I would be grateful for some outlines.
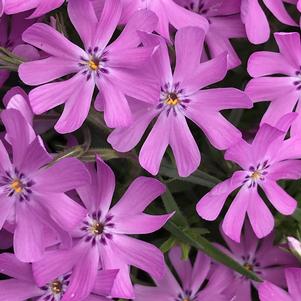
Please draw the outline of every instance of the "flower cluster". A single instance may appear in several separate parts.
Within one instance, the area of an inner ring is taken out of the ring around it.
[[[99,301],[125,299],[143,301],[251,301],[254,295],[261,300],[299,301],[301,297],[300,235],[301,229],[300,185],[301,172],[301,45],[299,24],[301,1],[293,0],[0,0],[0,83],[2,103],[0,116],[3,127],[0,136],[0,250],[0,301]]]

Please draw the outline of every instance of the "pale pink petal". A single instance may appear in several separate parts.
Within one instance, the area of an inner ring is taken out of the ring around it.
[[[253,77],[258,77],[275,74],[295,75],[296,69],[282,54],[273,52],[265,51],[259,51],[261,52],[256,52],[252,54],[249,58],[248,63],[248,73]]]
[[[112,36],[117,26],[120,19],[122,9],[122,5],[120,0],[112,0],[110,1],[105,1],[104,7],[99,21],[96,27],[96,30],[94,34],[94,38],[91,46],[98,47],[101,49],[104,49],[108,43]]]
[[[79,67],[76,61],[67,60],[66,58],[49,57],[41,60],[37,60],[30,62],[26,62],[20,65],[18,70],[21,80],[25,83],[29,85],[38,85],[46,83],[69,74],[79,71]]]
[[[111,293],[112,288],[117,274],[118,274],[119,270],[117,269],[113,270],[104,270],[98,271],[96,278],[95,283],[93,290],[93,292],[99,295],[105,296],[109,296]]]
[[[259,195],[257,191],[257,189],[250,188],[249,191],[249,199],[247,211],[248,216],[253,229],[255,233],[258,238],[262,238],[270,234],[274,227],[274,218],[266,204],[264,202]]]
[[[170,135],[170,145],[173,152],[175,158],[179,176],[183,177],[187,177],[197,169],[199,165],[201,160],[201,156],[198,147],[192,134],[187,124],[186,119],[180,112],[177,116],[173,116],[170,120],[171,124]]]
[[[91,1],[73,0],[68,1],[68,15],[77,32],[78,32],[84,44],[86,49],[92,46],[92,41],[96,28],[98,21]]]
[[[176,63],[174,74],[174,82],[182,82],[186,79],[191,77],[197,65],[199,65],[205,37],[205,33],[202,29],[195,27],[185,27],[178,30],[175,37]]]
[[[54,29],[50,26],[42,23],[35,23],[24,32],[22,36],[23,40],[28,43],[33,45],[38,48],[54,56],[71,60],[76,60],[74,61],[80,60],[80,57],[86,53],[83,50],[71,42],[61,34]]]
[[[288,293],[284,291],[284,290],[269,282],[264,282],[264,283],[260,285],[258,290],[259,292],[259,296],[261,301],[272,301],[270,300],[279,301],[294,301],[288,294]]]
[[[123,196],[119,201],[110,211],[113,215],[121,216],[130,211],[132,215],[136,214],[140,214],[151,202],[165,192],[165,186],[159,181],[153,178],[145,177],[139,177],[133,181]]]
[[[223,221],[222,227],[225,234],[235,241],[240,242],[241,233],[245,218],[246,213],[250,202],[251,197],[250,190],[246,187],[242,187],[233,201],[230,206],[227,212]]]
[[[281,54],[298,70],[299,70],[301,63],[301,48],[300,37],[299,33],[295,32],[289,33],[279,32],[274,34],[275,38]]]
[[[272,204],[278,211],[284,215],[291,215],[295,210],[297,206],[297,201],[293,198],[286,192],[275,182],[270,180],[266,180],[262,185],[262,187],[269,200]]]
[[[155,124],[142,147],[139,156],[139,162],[141,166],[153,175],[156,175],[159,171],[161,161],[168,145],[169,144],[171,127],[170,121],[165,112],[162,112],[159,116]],[[158,140],[160,142],[158,145]]]
[[[205,219],[212,221],[216,219],[220,212],[226,200],[230,193],[236,189],[241,186],[245,178],[245,172],[238,171],[234,173],[232,177],[218,184],[198,202],[197,207],[197,211],[200,216]]]

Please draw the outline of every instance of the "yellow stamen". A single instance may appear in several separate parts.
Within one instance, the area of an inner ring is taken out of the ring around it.
[[[57,280],[56,280],[52,282],[51,285],[51,289],[52,293],[57,294],[61,293],[63,289],[63,286],[61,281]]]
[[[253,271],[253,265],[248,263],[245,263],[244,266],[247,270],[252,271]]]
[[[23,185],[21,181],[19,179],[15,179],[10,185],[11,188],[17,193],[21,193],[23,189]]]
[[[93,70],[94,71],[95,71],[99,68],[99,64],[93,60],[91,59],[88,63],[89,68]]]
[[[254,171],[251,176],[252,180],[256,180],[260,179],[261,175],[262,174],[258,171]]]
[[[190,300],[187,296],[184,300],[183,298],[183,301],[190,301]]]
[[[167,104],[173,106],[178,105],[176,104],[180,103],[180,101],[175,93],[170,93],[166,99],[165,102]]]
[[[91,226],[91,231],[94,235],[98,235],[102,233],[104,229],[104,225],[102,223],[96,222]]]

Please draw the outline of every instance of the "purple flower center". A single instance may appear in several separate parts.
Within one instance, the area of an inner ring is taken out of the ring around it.
[[[168,83],[161,87],[161,91],[159,103],[156,108],[161,111],[165,110],[168,116],[171,111],[173,112],[175,116],[179,113],[186,109],[186,105],[191,101],[185,97],[183,89],[179,89],[179,83],[174,84],[176,85],[170,85],[172,84]]]
[[[31,188],[34,184],[34,182],[27,177],[21,172],[19,172],[16,168],[12,171],[6,171],[4,175],[2,177],[0,183],[0,187],[2,187],[9,197],[16,197],[20,200],[18,201],[22,201],[26,200],[29,201],[29,197],[32,192]]]
[[[69,273],[65,275],[60,277],[59,277],[47,285],[41,288],[44,292],[45,291],[44,295],[41,296],[41,300],[50,301],[60,301],[66,291],[70,281],[70,278],[71,274]]]
[[[191,1],[186,5],[184,7],[189,10],[190,10],[199,14],[205,14],[209,11],[208,10],[205,6],[205,5],[202,0],[195,0]]]
[[[301,68],[300,66],[300,70],[299,70],[295,72],[296,76],[295,78],[297,79],[292,83],[296,86],[297,91],[298,90],[301,90]]]
[[[112,231],[111,231],[114,227],[114,223],[112,223],[113,216],[109,215],[102,217],[101,211],[96,211],[98,212],[93,212],[92,214],[87,216],[85,220],[83,222],[83,226],[79,229],[83,232],[83,236],[86,242],[91,242],[93,246],[98,243],[105,244],[107,239],[112,239]]]
[[[107,60],[106,56],[107,52],[100,52],[98,47],[94,47],[93,49],[91,48],[88,49],[86,57],[81,56],[79,66],[83,69],[82,74],[86,76],[87,80],[91,79],[93,74],[94,75],[100,78],[101,73],[108,73],[108,71],[105,67]]]
[[[243,184],[247,184],[248,186],[248,188],[254,187],[260,182],[265,180],[265,177],[268,173],[268,168],[271,166],[267,163],[269,162],[267,160],[262,163],[260,163],[255,166],[251,166],[247,172],[247,174],[244,179]]]
[[[250,271],[255,272],[259,274],[261,273],[260,268],[260,264],[255,257],[253,258],[248,255],[249,256],[242,256],[243,263],[242,264],[244,267]],[[244,277],[240,275],[239,277]]]
[[[175,301],[195,301],[196,299],[196,297],[194,296],[192,296],[192,291],[190,290],[186,290],[183,292],[178,294],[177,299],[176,297]]]

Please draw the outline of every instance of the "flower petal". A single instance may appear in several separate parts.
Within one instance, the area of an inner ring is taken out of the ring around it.
[[[54,29],[50,26],[42,23],[35,23],[24,32],[22,36],[22,40],[46,52],[51,55],[58,57],[76,61],[79,60],[82,55],[85,55],[85,52],[80,48],[71,42],[61,34]]]
[[[228,236],[233,240],[237,242],[240,242],[241,233],[245,218],[246,213],[250,202],[251,190],[243,186],[239,191],[230,206],[225,216],[222,226],[224,233]]]
[[[46,83],[69,74],[74,73],[80,70],[77,62],[66,59],[67,58],[47,57],[49,58],[22,63],[19,68],[18,71],[20,77],[23,82],[29,85],[38,85]]]
[[[297,299],[301,297],[301,290],[300,286],[301,276],[301,269],[299,268],[287,268],[285,271],[286,278],[289,292],[292,297],[293,298],[297,300]]]
[[[284,215],[292,215],[295,210],[297,206],[297,201],[293,198],[286,192],[276,183],[275,182],[270,180],[266,180],[262,185],[262,187],[269,200],[272,204],[278,211]]]
[[[197,211],[200,216],[204,219],[212,221],[216,219],[220,212],[229,194],[240,186],[241,186],[245,178],[245,172],[238,171],[233,174],[231,178],[224,181],[216,185],[211,191],[201,198],[197,205]]]
[[[153,178],[147,177],[139,177],[133,181],[127,190],[119,201],[110,211],[111,214],[115,216],[124,216],[127,212],[131,212],[132,215],[138,214],[142,213],[145,208],[158,197],[165,192],[165,185],[159,181]]]
[[[293,301],[293,299],[289,296],[287,292],[273,284],[269,282],[265,282],[261,284],[260,285],[258,289],[259,295],[261,301],[268,301],[272,300],[277,301]]]
[[[301,161],[297,160],[284,160],[286,161],[276,162],[269,168],[269,178],[274,179],[272,180],[277,181],[283,179],[289,179],[298,180],[301,176]]]
[[[44,15],[49,12],[58,8],[64,3],[64,0],[53,0],[49,1],[40,1],[37,7],[33,13],[31,14],[29,18],[36,18]]]
[[[104,270],[98,271],[96,278],[95,285],[93,289],[93,292],[99,295],[105,296],[109,296],[111,294],[112,288],[113,287],[116,276],[118,274],[119,270],[117,269],[113,270]]]

